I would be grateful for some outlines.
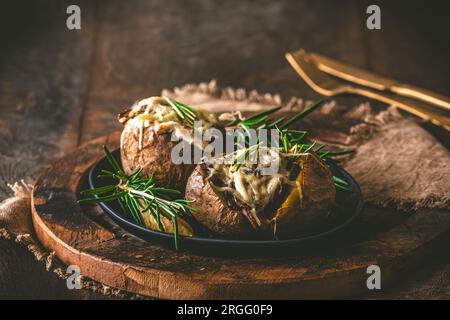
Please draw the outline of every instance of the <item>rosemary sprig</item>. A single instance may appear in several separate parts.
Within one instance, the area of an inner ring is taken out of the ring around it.
[[[254,114],[247,118],[240,120],[236,120],[227,124],[226,127],[232,127],[237,126],[245,129],[249,129],[251,128],[259,130],[262,129],[272,129],[277,126],[282,129],[286,128],[303,118],[317,109],[325,102],[323,100],[319,100],[306,109],[298,113],[290,119],[286,119],[286,117],[283,117],[277,120],[274,120],[268,116],[280,110],[282,106],[279,106],[258,112]]]
[[[322,105],[324,101],[323,100],[319,100],[306,109],[298,113],[290,119],[283,117],[277,120],[274,120],[268,116],[282,109],[280,106],[261,111],[254,114],[247,118],[240,120],[236,120],[227,124],[226,127],[233,127],[242,128],[244,131],[236,131],[237,139],[236,143],[241,149],[249,146],[246,136],[250,136],[249,129],[255,129],[258,131],[264,129],[272,129],[277,128],[282,129],[286,129],[297,121],[311,113]],[[291,133],[300,133],[304,135],[302,137],[294,136],[292,142],[299,142],[307,133],[306,131],[290,130],[288,131]],[[260,138],[258,134],[258,139]],[[291,134],[288,136],[291,137]]]
[[[339,178],[335,176],[333,176],[333,178],[334,184],[337,189],[340,189],[345,191],[349,191],[351,190],[347,187],[349,186],[347,182],[346,181]]]
[[[286,128],[294,123],[300,119],[303,118],[317,109],[323,105],[324,101],[325,100],[319,100],[311,105],[310,107],[300,112],[292,118],[286,122],[280,125],[281,128]]]
[[[166,232],[161,222],[161,215],[173,223],[175,246],[178,250],[178,217],[185,218],[195,211],[189,204],[194,201],[177,198],[181,193],[177,190],[157,186],[157,178],[153,175],[147,179],[140,178],[141,169],[138,169],[130,175],[126,175],[105,145],[103,148],[107,159],[113,171],[102,170],[102,177],[112,178],[119,181],[115,184],[81,191],[82,195],[94,196],[82,199],[78,202],[105,202],[117,200],[123,209],[128,210],[135,221],[139,224],[143,224],[141,217],[142,214],[151,214],[158,225],[160,231]]]
[[[247,127],[251,127],[256,124],[263,122],[267,122],[270,118],[267,116],[281,109],[281,105],[276,107],[270,108],[270,109],[257,112],[250,116],[250,117],[240,120],[239,119],[226,124],[226,127],[241,126]]]
[[[351,153],[354,150],[340,150],[336,151],[326,150],[327,146],[323,144],[318,146],[316,141],[310,142],[307,138],[308,131],[289,129],[289,126],[308,115],[323,105],[324,101],[319,100],[306,109],[289,119],[283,117],[274,121],[268,116],[281,108],[277,107],[256,113],[246,119],[233,121],[227,126],[237,126],[243,128],[245,132],[238,132],[237,141],[237,146],[246,148],[249,147],[244,133],[248,133],[250,128],[258,130],[265,129],[271,129],[275,128],[278,132],[280,137],[280,146],[282,151],[290,156],[295,157],[312,152],[316,153],[325,163],[327,158]],[[333,177],[336,188],[343,190],[348,190],[348,184],[344,180]],[[235,170],[239,169],[239,162],[233,164]],[[244,157],[249,153],[244,152],[239,156]]]
[[[172,98],[164,97],[164,98],[167,102],[174,110],[177,113],[178,117],[188,125],[192,127],[194,126],[194,122],[197,118],[197,116],[195,112],[188,106]]]
[[[279,132],[282,149],[284,153],[292,157],[296,158],[304,154],[312,152],[316,153],[322,161],[323,160],[327,165],[326,158],[334,156],[347,154],[353,152],[353,150],[325,151],[321,150],[327,147],[323,143],[316,148],[317,140],[311,143],[303,142],[307,133],[304,131],[299,131],[284,129],[276,128]],[[337,189],[349,191],[347,182],[333,175],[333,180],[334,184]]]

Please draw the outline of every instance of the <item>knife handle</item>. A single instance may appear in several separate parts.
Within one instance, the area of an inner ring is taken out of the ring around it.
[[[393,94],[386,93],[382,93],[377,91],[355,87],[348,87],[346,92],[350,93],[364,96],[384,103],[397,106],[397,107],[423,119],[429,121],[438,126],[442,127],[450,132],[450,117],[444,115],[431,110],[421,105],[421,103],[417,101],[413,102],[400,96]]]
[[[392,92],[408,97],[421,100],[428,103],[438,106],[450,111],[450,100],[446,97],[428,90],[405,84],[405,85],[392,86],[390,89]]]

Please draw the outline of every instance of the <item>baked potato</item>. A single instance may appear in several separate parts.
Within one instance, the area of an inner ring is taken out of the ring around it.
[[[126,174],[130,174],[138,168],[142,169],[141,176],[146,179],[154,173],[162,186],[173,188],[183,191],[189,176],[195,167],[192,160],[182,163],[175,162],[171,159],[172,149],[181,142],[172,140],[176,139],[183,140],[191,149],[191,155],[194,155],[194,148],[202,148],[202,145],[194,145],[194,133],[193,120],[202,120],[202,126],[195,130],[203,130],[216,124],[218,121],[216,115],[200,110],[194,110],[173,99],[162,97],[151,97],[135,103],[132,107],[119,115],[118,119],[124,126],[121,136],[120,145],[120,150],[122,166]]]
[[[274,150],[267,151],[272,154],[264,160],[260,159],[254,163],[246,160],[240,166],[236,166],[236,153],[231,155],[232,161],[224,156],[208,160],[197,165],[187,182],[186,191],[186,198],[195,200],[191,205],[196,211],[193,216],[198,222],[214,233],[225,237],[241,239],[245,238],[276,237],[288,238],[293,236],[313,227],[325,219],[335,199],[336,192],[331,171],[325,163],[314,153],[303,154],[294,158]],[[277,171],[269,174],[264,174],[264,169],[278,161]]]
[[[148,228],[154,230],[161,231],[160,227],[157,221],[154,216],[149,213],[146,209],[146,206],[140,201],[138,201],[139,214],[143,224]],[[194,231],[191,225],[183,217],[177,216],[177,231],[179,235],[186,236],[194,236]],[[165,232],[174,234],[174,229],[173,222],[169,219],[162,215],[161,214],[159,218]]]

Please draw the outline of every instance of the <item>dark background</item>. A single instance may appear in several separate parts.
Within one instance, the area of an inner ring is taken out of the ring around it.
[[[316,94],[301,81],[284,59],[284,53],[301,47],[327,55],[369,70],[450,96],[450,10],[444,1],[305,1],[297,0],[223,1],[203,0],[181,1],[160,0],[102,1],[2,1],[0,7],[0,201],[12,194],[5,184],[23,178],[31,182],[39,170],[48,162],[92,138],[119,128],[114,115],[135,100],[160,93],[161,89],[214,79],[222,86],[242,87],[272,93],[280,93],[285,100],[293,96],[316,99]],[[47,273],[24,251],[0,239],[0,297],[37,298],[89,297],[90,293],[66,291],[63,283]],[[420,272],[414,271],[394,288],[384,291],[383,298],[450,298],[450,257],[435,254]],[[382,30],[366,29],[366,9],[369,4],[378,4],[381,8]],[[66,27],[66,9],[69,4],[78,4],[81,8],[81,30],[70,31]],[[348,104],[364,100],[350,98]]]

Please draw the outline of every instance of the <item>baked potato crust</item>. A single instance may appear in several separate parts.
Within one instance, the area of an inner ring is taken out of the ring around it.
[[[336,192],[334,185],[332,173],[326,164],[314,153],[311,153],[300,157],[301,170],[297,180],[300,184],[300,189],[297,188],[293,189],[279,209],[276,211],[275,218],[277,225],[277,234],[281,237],[288,237],[308,230],[326,219],[331,208],[335,200]]]
[[[142,148],[139,148],[140,128],[136,126],[125,125],[121,136],[120,147],[121,160],[123,169],[126,174],[130,174],[138,168],[142,169],[141,178],[149,178],[153,172],[157,177],[160,185],[170,188],[175,188],[183,192],[188,178],[195,167],[193,164],[174,164],[171,158],[172,148],[180,142],[175,141],[171,141],[171,132],[158,133],[151,127],[144,127],[142,134]]]
[[[199,164],[188,179],[186,189],[186,198],[196,200],[190,205],[197,210],[193,215],[196,220],[211,231],[226,237],[241,238],[266,237],[273,236],[273,229],[276,224],[276,235],[285,238],[292,237],[309,229],[326,219],[331,207],[334,202],[336,193],[331,171],[316,154],[308,154],[299,159],[301,170],[297,180],[300,184],[300,188],[293,189],[281,206],[273,214],[274,219],[261,219],[266,222],[258,229],[254,229],[241,211],[231,208],[221,194],[216,193],[209,182],[205,180],[207,174],[203,164]]]
[[[196,200],[190,205],[197,211],[192,214],[196,220],[212,232],[227,236],[248,236],[252,231],[251,226],[245,217],[240,211],[230,208],[224,199],[215,192],[208,181],[205,180],[207,175],[203,164],[198,164],[188,180],[186,188],[186,198]]]

